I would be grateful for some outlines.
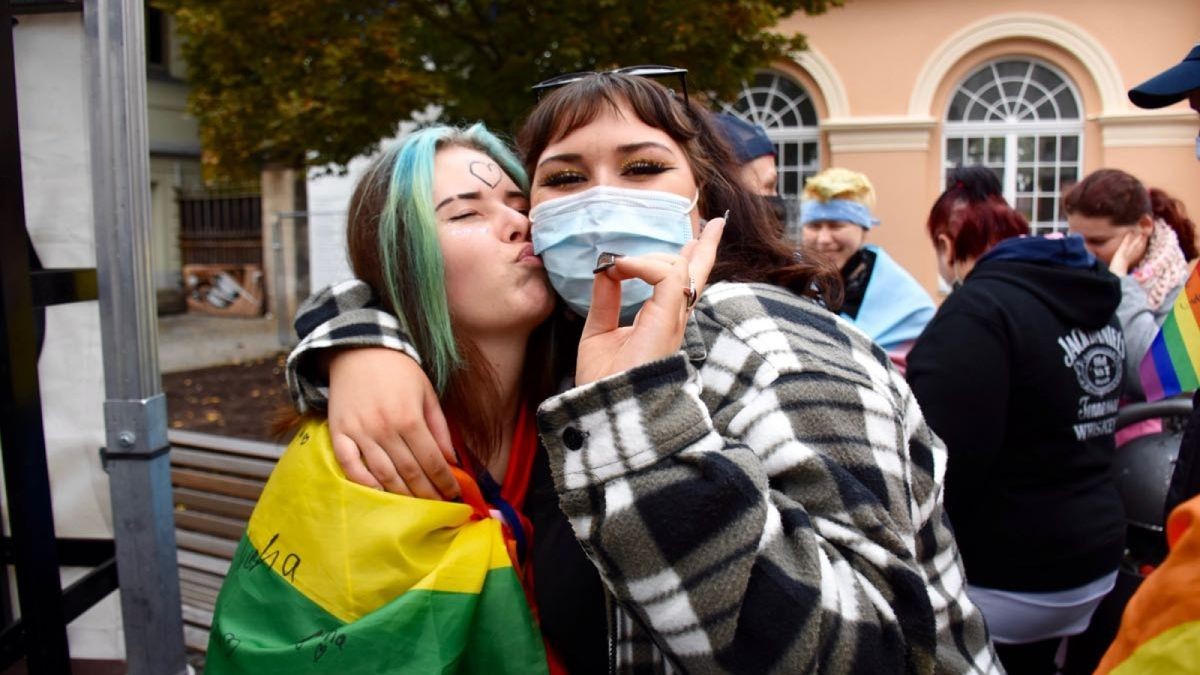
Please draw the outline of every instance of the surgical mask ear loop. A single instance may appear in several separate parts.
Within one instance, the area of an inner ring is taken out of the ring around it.
[[[697,207],[700,196],[700,189],[697,187],[695,196],[684,213],[690,216],[693,210]],[[701,215],[698,229],[702,232],[706,222],[703,216]]]

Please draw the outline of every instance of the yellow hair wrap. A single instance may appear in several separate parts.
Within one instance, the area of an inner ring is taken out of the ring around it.
[[[872,207],[875,203],[875,192],[871,183],[864,174],[843,168],[829,168],[811,177],[806,181],[803,193],[804,199],[813,199],[824,202],[834,199],[842,199],[854,201]]]

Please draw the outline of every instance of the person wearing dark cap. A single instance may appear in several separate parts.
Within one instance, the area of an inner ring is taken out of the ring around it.
[[[776,166],[774,145],[762,127],[729,113],[718,113],[713,115],[718,127],[733,150],[735,156],[741,167],[740,177],[744,186],[755,194],[763,196],[776,196],[778,175]]]
[[[1189,100],[1191,108],[1200,114],[1200,43],[1196,43],[1182,61],[1128,91],[1129,100],[1140,108],[1155,109],[1165,107],[1185,99]],[[1200,161],[1200,134],[1196,141],[1196,157]]]

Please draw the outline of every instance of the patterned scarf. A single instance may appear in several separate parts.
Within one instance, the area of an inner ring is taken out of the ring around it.
[[[1147,297],[1150,309],[1157,310],[1171,291],[1182,283],[1188,273],[1188,266],[1178,242],[1177,233],[1163,221],[1159,219],[1155,221],[1153,231],[1145,254],[1140,262],[1130,273],[1143,289]]]

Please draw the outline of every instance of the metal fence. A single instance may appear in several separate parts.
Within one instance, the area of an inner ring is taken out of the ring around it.
[[[179,241],[183,265],[196,264],[262,265],[262,219],[261,196],[257,192],[241,189],[226,189],[213,191],[181,192],[178,198],[180,221]]]

